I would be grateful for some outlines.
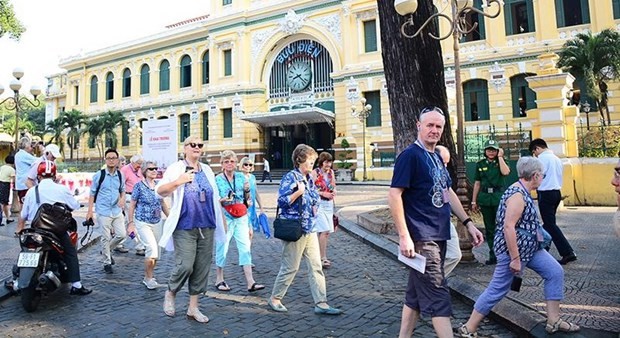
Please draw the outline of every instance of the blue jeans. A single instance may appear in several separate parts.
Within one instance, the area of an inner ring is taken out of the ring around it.
[[[522,274],[525,267],[532,269],[542,277],[544,281],[544,290],[545,300],[555,300],[559,301],[563,299],[563,293],[564,271],[560,264],[545,250],[537,250],[531,259],[525,266],[522,261]],[[497,256],[497,264],[492,279],[487,287],[477,300],[474,305],[474,309],[486,317],[491,310],[508,292],[514,275],[510,270],[509,266],[510,262],[510,257],[507,253],[503,253]]]

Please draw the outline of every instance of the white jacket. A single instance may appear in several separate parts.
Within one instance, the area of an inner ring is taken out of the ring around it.
[[[180,215],[184,194],[184,185],[180,185],[172,194],[171,199],[171,206],[169,215],[164,224],[161,238],[159,242],[159,246],[163,247],[168,251],[173,251],[174,247],[172,238],[172,234],[177,226]],[[200,163],[201,168],[207,178],[209,183],[214,190],[213,197],[213,204],[216,222],[215,237],[216,242],[225,240],[225,234],[221,206],[215,180],[215,176],[211,168],[207,164]],[[155,189],[157,192],[162,185],[172,182],[185,172],[186,165],[185,161],[179,161],[170,165],[165,172],[162,179],[158,183]]]

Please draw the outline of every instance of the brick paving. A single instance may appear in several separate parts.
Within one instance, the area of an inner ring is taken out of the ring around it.
[[[185,289],[177,298],[177,317],[167,318],[162,312],[163,289],[149,291],[141,284],[143,259],[132,252],[116,255],[115,275],[104,275],[99,258],[99,245],[85,249],[80,255],[83,282],[94,289],[93,294],[83,297],[67,296],[68,288],[52,294],[42,301],[37,311],[30,314],[23,311],[18,297],[11,297],[0,303],[0,332],[5,336],[142,336],[157,337],[180,336],[239,337],[397,337],[408,270],[402,265],[344,231],[339,231],[331,237],[329,245],[332,268],[326,270],[328,298],[331,305],[342,308],[345,312],[342,316],[334,317],[317,316],[312,311],[313,307],[304,263],[283,301],[290,311],[286,315],[270,311],[266,303],[278,269],[281,247],[280,241],[257,235],[253,243],[254,275],[257,282],[267,285],[267,289],[253,294],[247,292],[241,268],[236,265],[236,247],[232,245],[225,279],[234,290],[228,293],[214,291],[215,270],[211,271],[207,296],[201,298],[201,308],[212,320],[206,325],[188,321],[184,315],[188,297]],[[341,189],[340,205],[367,204],[385,196],[385,189],[353,186]],[[497,337],[516,337],[516,334],[491,319],[481,327],[481,332]],[[169,274],[173,264],[172,253],[165,253],[156,270],[156,276],[162,283]],[[455,298],[453,302],[455,316],[453,327],[470,313],[472,306]],[[419,321],[415,336],[434,337],[429,317]],[[275,187],[261,188],[266,203],[275,199]],[[7,275],[6,263],[2,263],[0,272]],[[1,255],[3,259],[11,249],[6,248]]]

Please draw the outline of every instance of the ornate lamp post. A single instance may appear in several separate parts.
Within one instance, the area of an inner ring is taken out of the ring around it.
[[[13,95],[1,101],[0,100],[0,105],[5,104],[8,110],[15,110],[15,142],[14,149],[17,150],[19,138],[19,118],[20,112],[26,108],[25,105],[27,103],[35,107],[39,106],[40,102],[36,97],[41,94],[41,89],[37,86],[31,86],[30,93],[34,96],[34,101],[29,100],[27,97],[20,95],[20,90],[22,86],[20,80],[24,75],[24,71],[20,68],[15,68],[12,73],[15,79],[11,80],[9,87],[14,93]],[[0,84],[0,96],[4,91],[4,87]]]
[[[362,106],[361,111],[357,111],[355,105],[351,106],[352,115],[360,120],[362,125],[363,139],[362,143],[363,155],[363,181],[367,180],[366,142],[365,132],[366,130],[366,120],[371,113],[372,106],[370,104],[366,104],[366,99],[362,97],[360,101]]]
[[[465,19],[466,14],[471,11],[490,18],[495,18],[499,16],[504,2],[500,0],[483,0],[483,7],[488,7],[494,4],[497,4],[497,12],[490,14],[470,6],[470,0],[449,0],[451,7],[452,17],[442,13],[437,13],[430,16],[413,34],[409,34],[414,25],[413,14],[417,10],[418,0],[395,0],[395,9],[400,15],[409,16],[408,20],[401,26],[401,34],[407,38],[413,38],[419,36],[427,25],[431,24],[435,19],[442,18],[448,20],[450,27],[449,31],[443,36],[436,36],[429,32],[429,36],[437,40],[443,40],[453,36],[454,63],[457,119],[457,186],[456,192],[461,202],[466,209],[469,209],[468,187],[466,174],[464,142],[464,116],[459,53],[459,40],[461,36],[472,32],[478,27],[476,22],[468,29]],[[462,261],[473,261],[474,257],[471,251],[472,246],[468,240],[468,235],[464,227],[458,227],[461,246],[463,253]]]

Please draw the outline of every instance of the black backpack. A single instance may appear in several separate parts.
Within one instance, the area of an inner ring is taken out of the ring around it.
[[[45,203],[41,204],[39,196],[38,185],[35,188],[36,203],[40,206],[39,207],[31,223],[31,227],[35,229],[41,229],[53,232],[58,235],[60,235],[68,230],[72,231],[76,231],[77,225],[76,221],[73,219],[71,209],[66,204],[59,202],[53,204]]]
[[[94,196],[94,203],[96,202],[99,191],[101,185],[105,179],[106,175],[106,169],[101,169],[100,173],[100,177],[98,183],[97,189]],[[119,179],[119,194],[123,193],[122,186],[122,181],[123,183],[122,176],[120,170],[117,170]]]

